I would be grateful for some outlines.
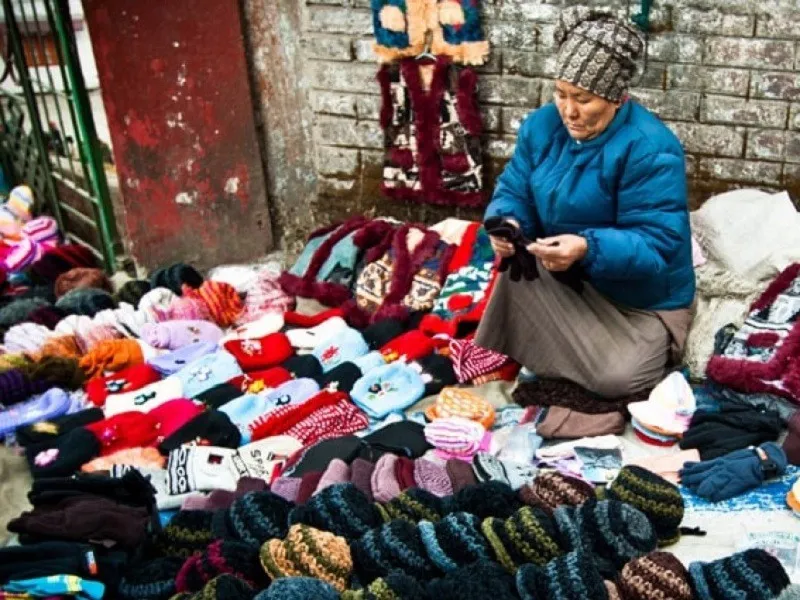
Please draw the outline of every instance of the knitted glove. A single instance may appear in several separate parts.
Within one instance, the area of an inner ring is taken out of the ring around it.
[[[764,461],[755,449],[744,449],[733,452],[721,458],[700,462],[688,462],[680,472],[681,484],[690,489],[697,495],[713,502],[729,499],[759,486],[766,480],[784,474],[787,464],[787,459],[783,450],[776,443],[768,442],[759,447],[767,455]]]
[[[730,452],[777,439],[782,429],[782,423],[777,412],[759,410],[749,406],[729,405],[723,404],[720,412],[697,411],[693,417],[690,426],[680,443],[682,449],[699,448],[702,460],[708,460],[718,458]]]
[[[489,235],[503,239],[514,244],[515,252],[512,256],[503,258],[498,268],[501,272],[509,271],[509,275],[512,281],[519,282],[522,276],[528,281],[532,281],[538,277],[538,269],[535,256],[531,255],[527,249],[528,242],[523,235],[519,227],[501,217],[493,217],[486,220],[484,227]]]

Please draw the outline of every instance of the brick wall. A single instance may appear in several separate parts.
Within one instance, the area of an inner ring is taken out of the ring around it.
[[[660,115],[679,136],[686,150],[692,202],[695,206],[712,193],[738,186],[786,188],[800,201],[800,5],[797,0],[655,0],[646,69],[632,95]],[[375,209],[404,219],[431,220],[455,213],[475,217],[479,212],[409,206],[382,199],[379,189],[382,157],[382,132],[377,121],[379,105],[378,86],[374,79],[377,67],[371,51],[372,30],[369,0],[303,0],[298,7],[302,31],[298,39],[312,119],[317,199],[309,210],[315,221],[324,221],[356,211]],[[514,149],[515,135],[522,118],[531,110],[550,100],[552,94],[553,28],[562,5],[577,4],[566,0],[482,0],[485,32],[492,44],[491,62],[480,69],[479,91],[484,118],[487,183],[490,188]],[[639,10],[639,2],[632,0],[583,1],[587,4],[605,7],[624,17]]]

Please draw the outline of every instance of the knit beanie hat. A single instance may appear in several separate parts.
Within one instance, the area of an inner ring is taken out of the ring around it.
[[[100,454],[101,448],[99,440],[89,431],[81,426],[66,432],[52,440],[26,446],[25,452],[33,478],[58,477],[68,477],[75,473],[80,467]]]
[[[395,474],[402,492],[416,485],[414,478],[414,461],[404,456],[399,456],[397,461],[395,464]]]
[[[284,327],[283,314],[273,312],[264,314],[257,318],[245,324],[230,329],[224,341],[231,339],[255,339],[262,338],[268,335],[279,332]]]
[[[53,331],[44,326],[29,322],[25,322],[12,326],[5,334],[3,340],[3,345],[7,353],[17,353],[24,352],[35,353],[45,343],[47,339],[56,335]]]
[[[386,365],[385,361],[382,355],[376,351],[372,351],[364,355],[353,360],[351,364],[352,364],[358,368],[363,375],[374,369]],[[342,364],[348,364],[347,362]]]
[[[295,348],[301,350],[312,350],[328,339],[332,339],[337,333],[344,330],[348,327],[346,322],[340,317],[336,316],[326,320],[318,325],[307,329],[294,328],[286,332],[291,345]]]
[[[563,505],[570,506],[577,506],[595,496],[594,488],[588,483],[580,479],[563,474],[557,471],[540,472],[532,482],[522,487],[519,491],[519,497],[525,504],[540,508],[551,514],[558,507]]]
[[[224,348],[234,356],[244,372],[260,370],[281,364],[294,353],[284,333],[274,333],[258,339],[234,339],[224,343]]]
[[[381,524],[382,520],[377,508],[351,483],[339,483],[327,487],[309,499],[305,504],[294,507],[290,513],[288,521],[291,524],[303,524],[326,531],[330,531],[336,535],[349,539],[356,539],[371,529]]]
[[[369,416],[375,419],[382,419],[391,413],[403,411],[421,398],[425,390],[425,386],[420,374],[410,365],[400,362],[396,362],[372,370],[357,381],[352,390],[351,394],[353,402]]]
[[[479,452],[475,457],[473,461],[473,467],[478,481],[497,481],[506,482],[514,489],[518,489],[533,480],[536,474],[536,468],[533,466],[499,459],[493,455],[486,452]]]
[[[156,540],[156,546],[163,556],[189,557],[196,552],[203,552],[214,539],[211,528],[213,513],[209,511],[192,511],[182,510],[177,512],[167,525],[163,529]]]
[[[486,432],[485,428],[478,422],[460,417],[447,417],[433,421],[425,426],[424,433],[426,441],[436,448],[439,455],[448,458],[453,457],[471,460],[482,447],[485,442]]]
[[[441,497],[449,496],[453,494],[453,487],[444,464],[424,459],[417,459],[414,464],[414,478],[417,486],[436,496]]]
[[[389,362],[401,359],[407,362],[420,359],[432,353],[435,348],[433,340],[418,330],[411,330],[392,340],[380,348],[380,351],[386,361]]]
[[[253,597],[255,590],[246,582],[238,577],[228,574],[223,574],[213,578],[200,590],[195,593],[186,592],[175,595],[171,600],[248,600]]]
[[[197,298],[203,300],[208,307],[213,321],[221,327],[226,328],[235,324],[244,310],[244,305],[238,293],[234,287],[226,283],[211,281],[205,281],[199,288],[194,289],[186,285],[183,286],[182,295],[189,298]]]
[[[125,393],[108,395],[105,401],[104,410],[107,416],[113,416],[124,412],[133,411],[148,412],[168,401],[184,397],[184,392],[181,381],[175,376],[171,376],[134,391]]]
[[[66,414],[70,407],[70,397],[64,390],[57,388],[52,388],[40,395],[34,396],[27,400],[0,412],[0,439],[20,427],[42,420],[46,420]]]
[[[369,501],[374,501],[371,486],[371,476],[375,468],[375,464],[362,458],[357,458],[350,464],[351,472],[350,480],[353,485],[366,496]]]
[[[49,302],[42,298],[27,298],[15,300],[0,309],[0,328],[8,328],[19,323],[29,320],[28,316],[38,309],[51,306]]]
[[[40,244],[27,237],[26,236],[10,247],[0,263],[5,272],[13,274],[22,272],[36,262],[42,255],[43,250]],[[0,220],[1,222],[6,211],[0,206]]]
[[[281,476],[271,483],[270,490],[275,494],[293,503],[296,503],[298,498],[299,490],[302,480],[300,477]]]
[[[482,534],[480,519],[474,515],[463,512],[456,512],[446,516],[436,523],[428,521],[421,521],[418,526],[428,556],[441,571],[446,573],[454,570],[462,566],[470,565],[480,560],[492,560],[494,555],[486,537]]]
[[[394,319],[382,319],[370,325],[363,330],[362,334],[369,347],[374,350],[383,347],[392,340],[397,338],[406,330],[403,324],[400,320]]]
[[[175,350],[185,346],[203,341],[217,344],[223,335],[222,330],[211,322],[199,320],[175,320],[161,323],[146,323],[141,330],[141,338],[154,348],[168,350]]]
[[[244,294],[244,311],[240,317],[240,322],[246,323],[257,318],[266,313],[278,314],[282,315],[287,311],[293,310],[295,306],[295,298],[285,293],[278,282],[276,276],[263,269],[257,276],[255,280],[241,290]]]
[[[491,481],[468,486],[457,492],[451,499],[451,510],[468,512],[476,515],[482,520],[488,517],[508,518],[523,506],[514,490],[507,484],[495,481]]]
[[[155,287],[141,297],[137,306],[138,310],[147,315],[148,321],[154,322],[158,321],[159,311],[168,309],[172,301],[177,297],[175,293],[168,289],[163,287]]]
[[[230,531],[241,541],[260,546],[269,539],[284,537],[288,531],[288,516],[293,504],[270,491],[250,492],[235,500],[227,511],[227,515]]]
[[[636,63],[644,47],[643,40],[634,27],[608,14],[582,7],[563,10],[554,34],[555,42],[559,49],[556,61],[556,79],[566,81],[613,102],[619,102],[623,97],[636,71]]]
[[[492,405],[479,396],[462,388],[446,387],[439,394],[435,403],[425,410],[426,417],[432,421],[438,418],[459,417],[476,421],[486,429],[492,428],[495,418],[495,411]]]
[[[121,581],[117,591],[121,600],[168,600],[176,593],[175,578],[184,562],[183,558],[172,556],[159,558],[128,568]]]
[[[54,442],[58,438],[73,430],[103,419],[103,412],[97,408],[89,408],[48,420],[40,421],[18,428],[15,432],[16,443],[24,447]]]
[[[562,540],[555,522],[544,511],[526,506],[507,519],[487,518],[481,523],[481,530],[492,547],[496,560],[511,573],[515,573],[521,564],[530,563],[542,566],[554,558],[565,553],[568,549]]]
[[[565,600],[582,599],[605,600],[609,597],[603,579],[589,555],[581,551],[574,551],[556,558],[543,567],[530,564],[523,565],[516,573],[517,592],[522,600]]]
[[[180,295],[184,284],[192,288],[199,288],[203,282],[203,278],[201,274],[191,266],[183,263],[176,263],[169,266],[158,269],[151,274],[150,281],[152,287],[155,288],[161,287],[169,289],[176,295]]]
[[[310,354],[305,355],[296,355],[289,358],[281,365],[296,378],[311,378],[320,381],[323,374],[322,367],[317,358]]]
[[[305,505],[312,495],[315,490],[322,475],[322,471],[311,471],[302,475],[300,485],[298,489],[296,503],[299,505]]]
[[[163,440],[168,436],[174,433],[193,419],[203,413],[204,407],[200,403],[184,398],[177,398],[159,405],[148,411],[150,416],[156,419],[159,425],[159,440]]]
[[[363,583],[371,582],[378,577],[384,577],[395,570],[417,579],[428,580],[435,576],[438,571],[435,565],[428,556],[417,526],[405,520],[395,520],[369,531],[351,545],[355,572]]]
[[[56,297],[59,298],[63,296],[71,290],[86,288],[94,288],[104,290],[108,292],[112,291],[111,283],[103,271],[99,269],[85,268],[76,268],[62,274],[56,279],[54,288]]]
[[[324,471],[316,489],[314,495],[333,485],[343,483],[349,483],[350,477],[350,466],[341,459],[334,458],[329,464],[327,469]]]
[[[345,539],[328,532],[324,532],[302,524],[292,525],[285,540],[272,539],[261,547],[260,556],[262,567],[273,580],[286,577],[310,576],[328,583],[340,592],[345,590],[348,586],[353,567],[350,548]]]
[[[446,574],[443,578],[434,580],[428,584],[427,591],[430,597],[440,600],[483,600],[490,598],[497,600],[518,600],[514,578],[506,572],[496,563],[489,561],[481,561],[472,565],[462,567]]]
[[[118,291],[116,295],[118,302],[123,303],[127,303],[135,307],[139,305],[139,302],[144,295],[152,289],[152,287],[148,280],[132,280],[125,283]]]
[[[432,494],[420,488],[412,488],[404,491],[391,500],[383,504],[376,504],[384,521],[388,522],[397,519],[403,519],[415,524],[423,520],[436,522],[449,512],[449,506],[446,500]]]
[[[244,581],[252,587],[258,587],[265,582],[265,577],[259,563],[259,552],[258,547],[250,544],[228,540],[216,540],[208,545],[203,554],[196,554],[188,558],[178,573],[175,580],[176,589],[180,592],[199,591],[213,578],[222,574],[230,574]]]
[[[624,566],[617,581],[617,585],[622,596],[626,600],[693,600],[694,596],[692,590],[690,576],[683,564],[672,554],[664,552],[654,552],[632,560]]]
[[[362,336],[357,330],[347,327],[337,331],[314,347],[312,353],[322,366],[324,373],[345,362],[352,361],[357,358],[365,355],[370,351]]]
[[[160,322],[176,320],[200,320],[211,321],[211,315],[207,305],[201,300],[196,298],[178,297],[174,297],[166,308],[153,307],[153,315],[156,321]]]
[[[330,388],[346,392],[351,392],[356,382],[362,377],[364,372],[354,362],[344,362],[324,374],[319,380],[321,388]]]
[[[226,382],[242,374],[242,370],[234,356],[224,350],[220,350],[203,356],[177,372],[174,376],[180,379],[183,385],[183,392],[186,397],[193,398],[218,385]]]
[[[231,385],[235,386],[243,392],[258,393],[278,387],[292,379],[292,375],[287,370],[280,366],[276,366],[261,370],[250,372],[229,381]]]
[[[239,431],[225,414],[215,410],[208,410],[195,417],[163,440],[158,447],[162,453],[167,454],[185,444],[194,443],[200,443],[227,448],[237,448],[240,444],[241,435]]]
[[[217,349],[217,344],[202,341],[197,343],[187,345],[177,350],[148,359],[148,363],[156,370],[164,375],[171,375],[183,369],[188,365],[213,352]]]
[[[778,596],[790,583],[789,577],[781,563],[773,556],[761,549],[751,549],[709,563],[695,562],[690,564],[689,569],[695,595],[700,600],[717,600],[737,598],[745,598],[749,600],[770,600]]]
[[[85,388],[89,401],[95,406],[103,407],[109,395],[136,391],[161,379],[160,374],[148,364],[140,363],[129,367],[105,377],[96,377],[86,383]]]
[[[326,582],[312,577],[291,577],[278,579],[271,584],[269,588],[256,596],[253,600],[338,600],[340,595],[333,586]]]
[[[70,314],[84,315],[92,317],[103,310],[116,308],[116,302],[109,292],[101,289],[93,288],[77,288],[66,293],[57,300],[56,307]]]
[[[377,462],[371,476],[371,487],[373,496],[376,502],[387,502],[401,493],[401,489],[396,474],[396,465],[398,458],[395,454],[384,454]]]
[[[127,367],[145,362],[141,346],[137,341],[129,339],[121,339],[119,340],[106,340],[99,343],[88,353],[80,359],[80,366],[90,378],[102,375],[107,371],[117,372]]]
[[[680,536],[679,528],[684,516],[684,504],[679,488],[658,475],[638,466],[628,465],[621,469],[618,475],[606,491],[606,497],[624,502],[635,507],[645,514],[652,524],[659,541],[659,545],[664,546],[677,542]]]

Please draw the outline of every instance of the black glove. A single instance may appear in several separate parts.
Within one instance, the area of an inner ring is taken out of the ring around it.
[[[782,429],[782,422],[777,412],[729,403],[722,403],[719,412],[698,411],[694,414],[689,428],[685,433],[680,443],[682,449],[697,448],[703,460],[714,459],[733,451],[777,439]]]
[[[509,271],[509,275],[512,281],[518,282],[522,278],[528,281],[534,281],[539,275],[535,257],[528,252],[527,247],[529,243],[521,232],[520,228],[502,217],[493,217],[486,220],[484,227],[489,235],[503,239],[513,244],[515,252],[512,256],[502,258],[498,268],[502,272]]]

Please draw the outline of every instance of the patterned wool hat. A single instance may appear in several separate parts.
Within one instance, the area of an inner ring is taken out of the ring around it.
[[[538,507],[551,514],[558,506],[566,505],[571,506],[577,506],[595,496],[594,488],[587,482],[561,473],[557,471],[538,473],[533,482],[522,487],[519,491],[519,497],[527,505]]]
[[[473,467],[478,481],[496,481],[507,482],[515,491],[530,482],[535,478],[537,469],[533,465],[498,459],[497,457],[487,452],[478,452],[474,458],[473,463]]]
[[[371,475],[371,488],[374,499],[378,502],[387,502],[399,495],[402,491],[396,476],[396,465],[398,458],[395,454],[386,453],[376,462],[375,467]]]
[[[583,549],[594,557],[598,569],[603,576],[612,577],[629,561],[657,549],[657,539],[651,523],[641,511],[627,504],[614,500],[601,500],[591,499],[577,508],[563,507],[556,509],[554,516],[564,539],[572,550]]]
[[[496,600],[518,600],[513,576],[509,575],[501,566],[494,562],[488,561],[481,561],[472,565],[460,568],[447,574],[443,577],[430,582],[427,589],[429,596],[438,600],[485,600],[489,598]]]
[[[289,524],[304,524],[334,533],[347,539],[356,539],[371,529],[378,526],[382,523],[381,515],[377,507],[361,492],[351,483],[332,485],[314,496],[304,504],[294,508],[289,515]]]
[[[396,519],[403,519],[415,524],[422,520],[437,521],[448,513],[448,505],[445,500],[420,488],[410,488],[395,498],[386,503],[376,505],[384,521],[388,522]]]
[[[347,590],[341,596],[342,600],[428,600],[429,596],[418,580],[396,571],[383,578],[378,578],[364,588],[356,590]]]
[[[653,552],[629,562],[624,566],[617,582],[620,593],[625,600],[693,600],[694,596],[692,591],[690,576],[686,569],[674,555],[664,552]]]
[[[634,27],[606,13],[582,7],[577,7],[562,11],[560,20],[554,32],[554,39],[559,49],[556,61],[556,79],[566,81],[613,102],[621,102],[636,71],[636,63],[644,48],[643,40]]]
[[[491,427],[495,419],[495,408],[481,397],[474,393],[462,388],[452,387],[446,387],[440,391],[435,403],[425,410],[426,417],[431,421],[436,419],[457,416],[476,421],[483,425],[487,429]]]
[[[508,519],[486,518],[481,525],[481,530],[491,546],[497,561],[508,571],[514,574],[521,564],[530,563],[542,566],[554,558],[565,553],[568,549],[562,540],[555,521],[543,511],[525,506]]]
[[[345,539],[328,532],[324,532],[305,525],[292,525],[285,540],[272,539],[263,545],[260,552],[261,563],[264,569],[273,580],[285,577],[309,576],[325,581],[340,591],[344,591],[348,586],[353,567],[350,549]]]
[[[494,555],[486,537],[482,534],[480,520],[474,515],[462,511],[445,516],[440,522],[421,521],[418,526],[428,556],[441,571],[448,572],[481,560],[491,560]]]
[[[553,560],[543,567],[527,564],[522,566],[516,573],[517,592],[522,600],[574,600],[581,599],[604,600],[608,598],[608,593],[602,578],[590,556],[582,551],[568,553]]]
[[[310,577],[291,577],[276,580],[265,590],[256,596],[253,600],[338,600],[341,596],[330,584],[324,581]]]
[[[195,554],[188,558],[175,578],[176,589],[180,592],[195,592],[201,590],[210,580],[219,575],[226,574],[233,575],[254,587],[258,587],[266,583],[264,573],[259,563],[259,547],[250,544],[228,540],[217,540],[208,545],[203,554]]]
[[[649,518],[656,532],[660,545],[664,546],[677,542],[680,536],[679,528],[684,516],[684,504],[678,487],[658,475],[638,466],[629,465],[622,468],[617,477],[606,490],[606,497],[627,503],[637,508]]]
[[[488,517],[507,518],[513,515],[517,510],[523,506],[514,490],[509,485],[499,482],[493,481],[464,487],[451,498],[451,510],[468,512],[474,514],[482,520]]]
[[[227,512],[228,525],[230,530],[239,540],[260,546],[269,539],[276,538],[283,538],[288,531],[288,515],[294,505],[283,498],[269,491],[247,493],[233,501]]]
[[[179,557],[162,557],[128,569],[119,584],[118,591],[118,597],[123,600],[165,600],[172,597],[176,593],[175,578],[184,563],[184,559]]]
[[[790,583],[787,573],[779,561],[762,549],[751,549],[710,563],[694,562],[688,567],[696,597],[700,600],[726,600],[736,598],[751,600],[771,600],[780,594]]]
[[[447,472],[446,468],[443,464],[424,459],[417,459],[414,464],[414,478],[417,486],[439,497],[449,496],[453,494],[453,487]]]
[[[437,575],[437,568],[428,555],[419,530],[414,524],[404,520],[395,520],[370,531],[352,544],[352,551],[355,572],[362,583],[371,582],[379,577],[384,577],[395,570],[418,579],[427,580]]]
[[[164,556],[177,556],[186,558],[196,552],[203,551],[215,538],[212,532],[212,523],[213,513],[209,511],[179,511],[163,529],[156,543],[159,550]]]
[[[200,590],[194,594],[186,592],[175,596],[170,600],[239,600],[248,599],[252,597],[255,591],[250,585],[241,579],[229,574],[224,574],[216,577],[210,581]]]

